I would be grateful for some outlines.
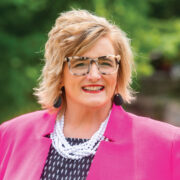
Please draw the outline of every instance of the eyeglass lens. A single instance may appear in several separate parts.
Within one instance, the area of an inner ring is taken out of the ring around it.
[[[94,61],[98,67],[99,71],[104,74],[110,74],[114,72],[115,70],[116,72],[117,67],[117,63],[114,57],[101,57],[103,58],[98,58],[98,60],[97,61],[90,59],[83,59],[81,58],[71,59],[70,64],[70,69],[73,74],[80,75],[87,74],[89,71],[90,66]]]

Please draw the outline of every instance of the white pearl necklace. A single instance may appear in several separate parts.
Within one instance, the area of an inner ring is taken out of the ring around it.
[[[91,138],[87,141],[78,145],[70,145],[66,139],[63,133],[64,123],[64,115],[63,115],[60,120],[59,118],[56,122],[54,130],[50,135],[50,137],[52,140],[52,144],[59,154],[65,158],[72,159],[80,159],[87,156],[95,154],[97,149],[99,145],[102,140],[108,140],[107,138],[103,136],[104,133],[107,125],[110,114],[109,112],[109,114],[105,121],[101,123],[99,130],[95,132]]]

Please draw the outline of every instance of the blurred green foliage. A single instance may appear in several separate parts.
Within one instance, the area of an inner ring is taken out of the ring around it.
[[[36,86],[38,82],[37,80],[40,74],[43,63],[42,58],[43,60],[44,45],[47,39],[47,35],[59,13],[73,8],[78,9],[86,9],[97,14],[97,15],[104,16],[121,27],[132,41],[132,45],[137,65],[137,71],[139,76],[149,75],[154,71],[150,65],[150,53],[154,51],[158,51],[164,54],[169,61],[175,62],[180,59],[180,6],[180,1],[176,0],[112,0],[42,0],[0,0],[0,50],[1,54],[0,71],[0,80],[1,86],[0,91],[1,95],[0,108],[1,106],[0,123],[14,116],[40,108],[32,94],[33,92],[32,88]]]

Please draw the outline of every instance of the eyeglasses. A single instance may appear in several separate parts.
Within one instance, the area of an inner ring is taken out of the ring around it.
[[[120,63],[121,56],[119,55],[106,55],[108,56],[104,56],[98,57],[94,59],[87,57],[81,57],[77,56],[67,57],[64,59],[64,62],[68,61],[68,66],[70,71],[73,75],[82,76],[88,74],[93,63],[95,63],[100,73],[104,75],[112,74],[117,71]]]

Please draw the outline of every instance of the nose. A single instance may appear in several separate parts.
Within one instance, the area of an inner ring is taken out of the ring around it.
[[[101,75],[96,64],[94,63],[92,63],[91,66],[90,71],[87,75],[87,79],[93,81],[94,82],[98,81],[101,77]]]

